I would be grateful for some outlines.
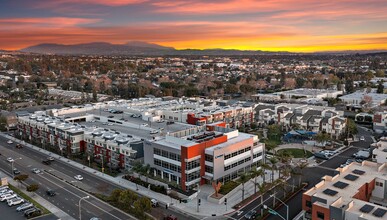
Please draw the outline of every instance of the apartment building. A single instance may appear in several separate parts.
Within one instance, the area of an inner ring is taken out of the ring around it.
[[[302,209],[306,211],[305,218],[315,220],[368,220],[377,220],[386,219],[387,215],[387,185],[387,163],[381,164],[365,161],[360,164],[355,162],[343,168],[337,168],[338,174],[334,176],[324,176],[321,182],[317,184],[309,190],[304,193],[302,199]]]
[[[280,104],[274,105],[260,104],[255,108],[256,114],[256,122],[259,124],[271,124],[275,123],[281,125],[284,130],[288,131],[292,129],[292,127],[296,126],[300,129],[316,132],[326,132],[334,138],[338,138],[345,130],[346,122],[346,118],[343,117],[343,111],[337,111],[333,108],[320,106],[316,106],[292,104]]]
[[[263,159],[264,144],[260,143],[257,136],[238,132],[238,130],[227,128],[225,122],[197,126],[197,127],[172,133],[163,138],[145,142],[144,147],[144,163],[150,165],[154,171],[153,175],[157,176],[179,185],[184,190],[194,189],[199,184],[211,184],[212,181],[219,181],[223,183],[238,178],[239,174],[243,173],[249,170],[254,166],[258,167]]]
[[[71,118],[66,119],[45,115],[41,113],[18,118],[18,134],[22,139],[29,140],[43,148],[50,148],[66,155],[75,155],[81,153],[85,153],[89,156],[100,160],[112,167],[123,168],[129,168],[132,160],[143,156],[143,145],[140,138],[136,138],[131,135],[126,134],[108,129],[94,127],[90,127],[70,122]]]
[[[227,127],[234,128],[238,128],[244,125],[250,125],[254,120],[254,114],[253,107],[245,107],[241,106],[231,107],[230,106],[222,107],[219,106],[215,108],[205,108],[189,112],[185,115],[187,115],[186,123],[196,125],[201,125],[214,123],[219,122],[226,122]]]
[[[387,113],[386,111],[384,112],[377,112],[374,114],[373,121],[373,128],[375,132],[379,133],[383,133],[387,131]]]
[[[383,137],[375,144],[372,145],[375,146],[375,147],[372,152],[372,160],[377,163],[381,164],[383,163],[387,163],[387,137]]]

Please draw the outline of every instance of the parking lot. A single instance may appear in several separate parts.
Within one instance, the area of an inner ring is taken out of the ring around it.
[[[22,220],[26,219],[23,214],[25,214],[22,212],[17,212],[16,209],[17,206],[9,207],[6,202],[0,202],[0,207],[1,219],[18,220]]]

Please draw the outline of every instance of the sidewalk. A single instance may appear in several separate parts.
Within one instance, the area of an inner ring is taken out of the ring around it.
[[[37,194],[35,193],[33,197],[29,195],[31,195],[31,193],[26,191],[25,187],[19,187],[19,183],[15,181],[10,177],[6,174],[4,172],[0,171],[0,176],[8,177],[7,178],[8,183],[14,186],[20,190],[27,195],[28,195],[34,200],[41,205],[47,209],[53,214],[57,217],[62,220],[76,220],[70,216],[54,205]]]
[[[32,145],[20,140],[1,133],[1,135],[17,143],[20,143],[27,147],[31,148],[54,158],[86,172],[108,181],[129,189],[143,196],[156,199],[163,205],[165,204],[169,204],[169,209],[182,213],[189,218],[201,218],[215,215],[220,216],[236,210],[230,208],[242,201],[242,190],[240,190],[236,193],[228,198],[227,211],[225,205],[212,203],[207,201],[207,196],[214,192],[212,186],[208,185],[204,185],[200,187],[200,192],[198,193],[198,197],[185,203],[179,203],[179,201],[163,194],[157,193],[139,185],[137,190],[136,184],[121,178],[123,176],[113,177],[83,165],[40,148]],[[254,194],[254,184],[252,179],[245,184],[245,199]],[[270,181],[270,171],[266,171],[266,181]],[[199,208],[199,212],[197,212],[197,203],[199,197],[201,200],[201,204]],[[278,173],[275,171],[274,179],[278,178]],[[262,178],[257,176],[258,182],[262,182]]]

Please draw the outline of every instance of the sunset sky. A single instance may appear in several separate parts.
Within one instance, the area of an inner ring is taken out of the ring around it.
[[[192,48],[199,49],[214,48],[277,51],[308,52],[319,51],[387,49],[387,0],[304,0],[298,1],[288,0],[197,0],[0,0],[0,49],[14,50],[42,43],[74,44],[92,42],[106,42],[121,44],[134,40],[151,42],[180,49]]]

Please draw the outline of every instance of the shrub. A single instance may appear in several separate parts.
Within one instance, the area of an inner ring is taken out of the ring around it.
[[[233,181],[230,181],[221,186],[220,190],[219,191],[220,194],[225,195],[234,189],[239,185],[237,182]]]

